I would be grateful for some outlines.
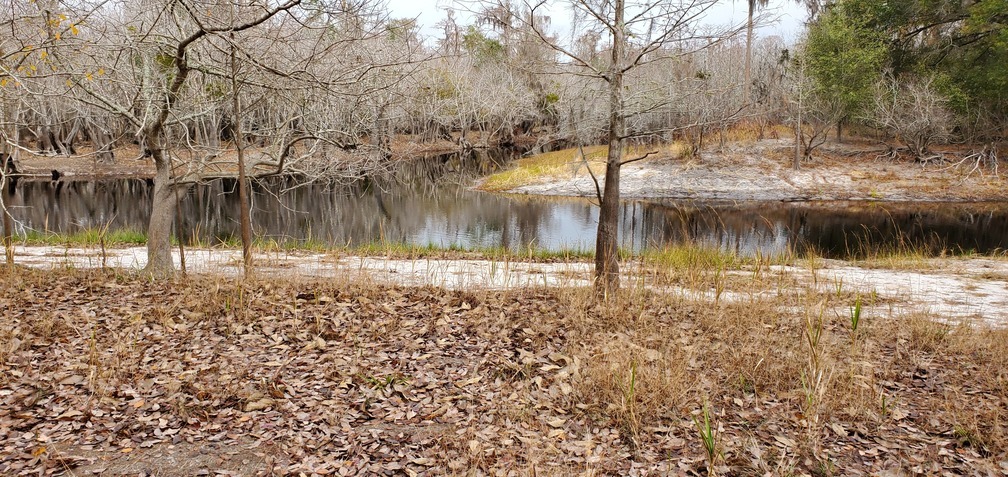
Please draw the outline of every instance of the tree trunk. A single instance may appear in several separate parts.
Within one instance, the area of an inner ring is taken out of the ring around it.
[[[4,204],[3,215],[3,242],[5,254],[5,262],[8,267],[14,266],[13,232],[13,222],[8,210],[6,209],[6,205]],[[3,182],[0,186],[6,186],[5,181],[0,181]]]
[[[154,157],[156,170],[150,217],[148,228],[147,246],[148,262],[144,269],[146,273],[159,277],[169,276],[174,274],[175,269],[172,256],[171,243],[171,234],[176,204],[173,189],[170,164],[161,149],[153,149],[151,153]]]
[[[8,209],[8,205],[4,198],[7,192],[8,185],[12,179],[9,175],[18,173],[14,157],[18,152],[16,145],[20,145],[20,132],[17,119],[18,115],[16,111],[12,114],[13,135],[9,135],[4,130],[3,135],[5,139],[9,139],[15,146],[11,146],[6,143],[0,144],[0,158],[2,158],[2,170],[0,170],[0,215],[2,215],[3,231],[3,240],[5,263],[8,267],[14,266],[13,231],[13,219]]]
[[[802,136],[803,132],[802,115],[802,101],[801,94],[799,91],[798,104],[798,108],[797,119],[795,127],[794,157],[793,162],[793,168],[795,171],[799,170],[802,156],[802,143],[803,145]]]
[[[10,179],[7,174],[11,169],[9,166],[11,160],[10,156],[2,151],[7,148],[0,148],[0,155],[3,158],[2,171],[0,171],[0,211],[3,217],[3,243],[5,254],[5,262],[8,267],[12,267],[14,263],[13,242],[13,222],[8,210],[4,197],[6,193],[7,183]]]
[[[97,163],[108,164],[114,163],[114,141],[112,135],[92,120],[88,120],[85,126],[89,134],[95,150],[95,160]]]
[[[744,73],[743,100],[744,104],[748,105],[750,101],[751,77],[752,42],[753,38],[753,17],[756,4],[756,0],[748,0],[748,16],[745,59]]]
[[[623,112],[623,74],[622,70],[623,54],[626,47],[626,34],[624,30],[624,0],[616,0],[615,11],[615,28],[613,32],[612,63],[609,76],[609,102],[610,112],[608,138],[609,149],[607,158],[604,189],[600,202],[600,210],[596,241],[595,268],[595,291],[598,296],[604,297],[619,290],[618,226],[620,194],[620,172],[622,159],[625,124],[625,118]]]
[[[238,90],[234,42],[234,35],[232,31],[231,36],[232,44],[230,54],[233,93],[232,98],[232,104],[234,111],[234,140],[237,151],[237,157],[239,173],[239,182],[238,186],[240,210],[240,228],[242,247],[243,267],[245,278],[251,277],[252,272],[251,229],[250,206],[247,182],[248,182],[244,152],[244,141],[241,125],[242,110]]]
[[[610,152],[607,160],[604,186],[603,199],[600,205],[599,222],[597,230],[595,264],[595,287],[598,295],[605,296],[618,290],[619,286],[618,227],[620,193],[619,188],[621,152]],[[622,147],[621,141],[609,141],[610,151],[620,151]]]

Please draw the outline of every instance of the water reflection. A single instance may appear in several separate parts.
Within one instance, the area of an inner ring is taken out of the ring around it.
[[[517,249],[530,244],[551,250],[593,247],[598,211],[588,200],[506,196],[467,190],[474,179],[499,167],[506,157],[443,156],[409,162],[394,172],[340,186],[319,184],[300,185],[287,179],[256,182],[252,189],[254,232],[261,239],[312,241],[336,245],[381,241],[477,247],[502,246]],[[1008,244],[1008,203],[947,204],[787,203],[715,203],[644,201],[627,201],[621,209],[621,246],[634,249],[671,243],[698,242],[748,254],[792,251],[801,254],[811,249],[830,257],[857,255],[869,250],[909,246],[938,254],[943,250],[968,250],[989,253],[1005,249]],[[14,216],[26,228],[64,232],[85,228],[146,229],[151,189],[149,182],[134,180],[104,181],[21,181],[5,194]],[[195,187],[180,198],[181,236],[212,242],[238,236],[236,181],[219,180]]]

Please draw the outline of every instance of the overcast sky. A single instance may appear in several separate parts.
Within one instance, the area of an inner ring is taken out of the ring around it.
[[[768,24],[758,31],[758,36],[780,35],[789,43],[793,42],[801,30],[806,15],[804,9],[793,0],[770,0],[768,7],[762,11],[768,19]],[[453,0],[388,0],[388,6],[394,18],[417,18],[426,37],[436,34],[435,25],[445,17],[445,11],[447,7],[455,6],[456,10],[460,9]],[[747,14],[747,2],[743,0],[720,0],[708,14],[708,21],[714,24],[744,24]],[[551,0],[553,16],[552,21],[553,28],[561,32],[569,31],[568,20],[563,12],[568,2],[561,0]],[[465,23],[462,15],[456,14],[457,21]]]

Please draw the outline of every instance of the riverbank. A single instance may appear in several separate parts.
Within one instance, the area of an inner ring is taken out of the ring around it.
[[[684,155],[681,144],[635,148],[630,155],[653,151],[657,153],[644,160],[624,165],[621,175],[621,195],[628,199],[675,199],[744,201],[1008,201],[1008,178],[988,166],[978,166],[973,160],[959,161],[971,151],[964,149],[940,151],[948,159],[921,164],[908,159],[892,159],[888,149],[872,141],[849,139],[842,143],[829,142],[819,149],[813,160],[803,162],[799,170],[793,170],[793,140],[786,139],[742,140],[707,147],[697,155]],[[484,179],[476,187],[486,190],[519,194],[584,197],[595,197],[595,183],[575,148],[521,159],[511,168]],[[153,163],[134,146],[117,149],[115,163],[98,163],[84,146],[77,156],[23,154],[19,164],[22,174],[34,177],[59,177],[83,179],[110,178],[152,178],[154,173]],[[397,138],[393,145],[393,161],[458,152],[459,145],[450,141],[416,142],[406,138]],[[585,147],[591,166],[603,185],[604,147]],[[226,153],[215,162],[232,165],[237,161]],[[531,144],[535,139],[530,137],[524,140]]]
[[[621,193],[624,198],[665,199],[790,201],[839,200],[872,201],[1008,201],[1008,179],[987,167],[974,167],[974,162],[957,163],[965,151],[947,151],[947,161],[922,164],[906,159],[882,157],[887,151],[876,144],[853,140],[825,145],[812,161],[803,163],[798,171],[792,169],[793,147],[791,138],[729,142],[723,149],[715,145],[703,150],[699,156],[683,157],[675,146],[656,147],[657,154],[645,160],[624,165],[620,179]],[[516,167],[527,171],[507,171],[503,174],[520,177],[522,182],[506,188],[506,193],[595,197],[595,184],[576,150],[566,150],[561,166],[544,169],[534,156]],[[594,157],[588,153],[602,184],[602,157]],[[557,162],[556,152],[548,161]],[[643,147],[637,153],[652,150]],[[485,183],[497,179],[492,175]]]
[[[796,283],[810,284],[821,291],[839,290],[877,298],[890,316],[928,314],[1008,328],[1008,261],[1004,257],[970,256],[928,258],[913,254],[880,254],[861,260],[832,260],[813,256],[802,258],[783,256],[744,257],[695,245],[680,245],[652,251],[623,261],[624,282],[655,291],[745,302],[748,298],[744,290],[728,285],[747,277],[756,269],[785,276]],[[253,252],[257,276],[325,280],[348,276],[357,281],[392,286],[431,286],[455,290],[512,290],[532,287],[585,288],[591,286],[592,266],[588,257],[567,257],[493,251],[488,254],[476,252],[385,250],[302,250],[274,248]],[[54,246],[15,246],[15,263],[34,269],[105,269],[135,274],[146,264],[146,247]],[[186,248],[185,265],[188,274],[239,277],[243,272],[240,248],[195,248]],[[654,279],[654,274],[682,273],[692,268],[704,268],[703,273],[723,273],[720,284],[696,277],[677,277],[673,280]],[[173,255],[178,269],[184,265],[177,249]]]
[[[999,473],[1008,454],[1008,429],[1003,424],[1008,346],[1005,318],[1008,261],[988,258],[937,259],[897,258],[860,263],[805,259],[744,259],[689,248],[625,265],[625,293],[602,305],[591,300],[589,264],[475,260],[402,260],[296,252],[259,254],[259,278],[241,281],[237,250],[191,250],[186,279],[153,282],[131,275],[143,262],[142,249],[85,249],[31,247],[15,250],[21,267],[0,272],[0,474],[49,471],[79,475],[196,475],[203,472],[235,475],[381,473],[416,475],[516,472],[521,475],[706,474],[708,466],[722,475],[772,474]],[[705,407],[716,434],[709,454],[694,419],[703,422]]]

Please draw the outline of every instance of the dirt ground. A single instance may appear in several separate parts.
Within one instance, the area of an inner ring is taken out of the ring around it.
[[[879,158],[884,149],[870,142],[850,140],[843,143],[828,143],[811,161],[803,163],[798,171],[792,169],[793,147],[790,138],[728,143],[723,150],[716,146],[703,151],[699,157],[683,159],[662,156],[624,165],[620,179],[621,193],[624,198],[644,198],[799,201],[810,200],[939,201],[1008,200],[1008,183],[1004,175],[987,168],[974,168],[971,162],[956,164],[963,151],[948,151],[948,161],[923,164],[907,159]],[[590,176],[584,168],[578,168],[570,174],[560,177],[543,177],[539,182],[515,188],[511,192],[522,194],[593,196],[596,190]]]

